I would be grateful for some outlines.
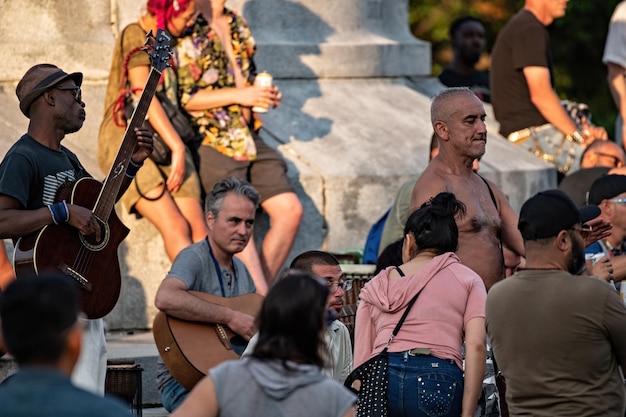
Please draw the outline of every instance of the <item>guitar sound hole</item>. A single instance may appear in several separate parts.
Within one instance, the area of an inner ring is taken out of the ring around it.
[[[80,239],[86,247],[93,251],[98,251],[105,247],[108,243],[110,236],[110,231],[108,223],[103,222],[101,219],[97,218],[96,219],[100,228],[100,240],[96,240],[96,235],[95,233],[85,236],[80,234]]]
[[[234,335],[230,340],[231,345],[233,349],[237,354],[240,357],[243,353],[248,344],[248,343],[243,337],[239,335]]]

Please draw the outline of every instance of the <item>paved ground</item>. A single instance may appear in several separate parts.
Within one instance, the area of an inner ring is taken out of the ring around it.
[[[163,408],[147,408],[142,410],[142,416],[145,417],[165,417],[169,416],[169,413]]]

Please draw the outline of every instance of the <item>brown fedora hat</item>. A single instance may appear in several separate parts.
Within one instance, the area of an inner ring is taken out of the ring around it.
[[[30,68],[24,75],[16,87],[16,94],[19,100],[19,108],[26,117],[30,117],[29,114],[30,107],[34,101],[46,91],[55,85],[67,79],[73,79],[77,86],[81,86],[83,78],[83,74],[79,72],[68,74],[56,66],[51,64],[39,64]]]

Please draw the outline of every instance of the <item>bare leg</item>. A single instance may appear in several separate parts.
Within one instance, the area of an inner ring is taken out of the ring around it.
[[[208,232],[206,221],[201,204],[199,199],[188,197],[182,198],[173,198],[180,211],[191,229],[191,238],[194,243],[202,240],[207,236]]]
[[[179,210],[174,200],[168,192],[165,192],[160,199],[152,201],[142,198],[136,203],[135,207],[140,214],[151,222],[158,230],[161,235],[164,244],[165,250],[170,260],[173,261],[179,251],[188,246],[192,243],[189,225]],[[161,194],[161,186],[147,192],[145,197],[157,197]]]
[[[268,290],[268,284],[264,273],[256,246],[254,241],[254,237],[251,237],[247,245],[244,250],[236,255],[245,265],[251,275],[256,288],[256,292],[261,295],[266,295]]]
[[[15,279],[15,274],[13,269],[12,264],[8,257],[4,241],[0,240],[0,290],[5,289],[8,284]]]
[[[260,204],[269,217],[270,223],[270,227],[263,241],[260,257],[264,272],[270,286],[283,265],[292,247],[302,216],[303,208],[296,194],[292,192],[287,192],[272,197]]]

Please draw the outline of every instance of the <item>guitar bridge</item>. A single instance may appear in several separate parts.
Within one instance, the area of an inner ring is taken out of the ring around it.
[[[215,324],[215,330],[219,339],[224,346],[227,350],[232,350],[232,347],[228,338],[228,334],[227,334],[225,329],[223,328],[225,327],[220,324]]]
[[[66,264],[62,264],[59,269],[65,274],[69,276],[75,280],[79,284],[80,288],[87,291],[91,291],[92,287],[89,281],[79,273]]]

